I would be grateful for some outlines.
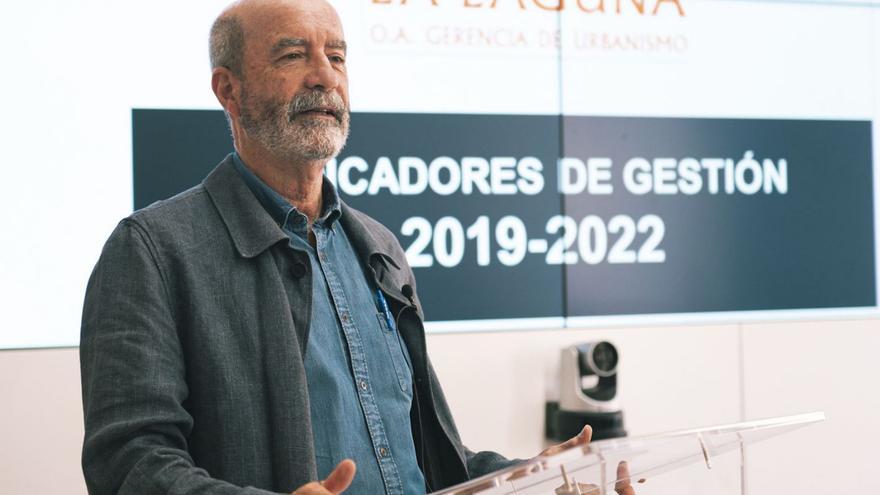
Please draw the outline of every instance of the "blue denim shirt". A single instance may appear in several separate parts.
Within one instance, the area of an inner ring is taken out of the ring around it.
[[[345,458],[352,458],[357,464],[357,473],[347,493],[369,495],[384,493],[391,495],[425,494],[425,481],[417,461],[411,429],[412,379],[408,355],[396,329],[390,328],[377,304],[377,294],[368,281],[355,251],[337,219],[341,216],[339,199],[333,186],[325,178],[322,193],[323,201],[321,215],[312,226],[316,241],[315,249],[308,243],[308,218],[248,170],[236,152],[234,156],[236,168],[262,205],[290,237],[290,247],[308,252],[313,275],[312,314],[305,359],[318,475],[322,480]]]

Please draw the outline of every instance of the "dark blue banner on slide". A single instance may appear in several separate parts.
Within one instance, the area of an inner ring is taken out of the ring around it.
[[[429,321],[485,319],[858,307],[876,306],[873,216],[871,122],[838,121],[552,116],[355,113],[348,146],[326,169],[345,201],[377,218],[398,236],[415,271]],[[135,208],[168,197],[199,182],[232,148],[223,114],[219,111],[133,110]]]

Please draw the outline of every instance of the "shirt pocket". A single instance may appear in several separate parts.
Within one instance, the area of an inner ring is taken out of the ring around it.
[[[400,338],[398,332],[389,328],[386,320],[383,314],[377,314],[377,319],[381,328],[389,355],[397,377],[400,390],[409,396],[411,392],[412,375],[409,361],[403,343]]]

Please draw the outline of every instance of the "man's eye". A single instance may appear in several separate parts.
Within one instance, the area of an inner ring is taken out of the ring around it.
[[[302,58],[303,54],[298,52],[291,52],[293,53],[288,53],[283,56],[282,59],[287,60],[293,60],[297,59]]]
[[[337,55],[333,55],[328,58],[333,62],[336,63],[344,64],[346,59],[342,56]]]

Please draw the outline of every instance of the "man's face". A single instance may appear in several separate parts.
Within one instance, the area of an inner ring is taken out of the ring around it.
[[[336,156],[345,144],[349,129],[348,83],[345,62],[346,51],[341,24],[334,10],[323,2],[307,0],[295,3],[281,2],[260,6],[244,23],[245,45],[240,117],[240,125],[249,138],[256,141],[275,156],[292,161],[329,159]]]

